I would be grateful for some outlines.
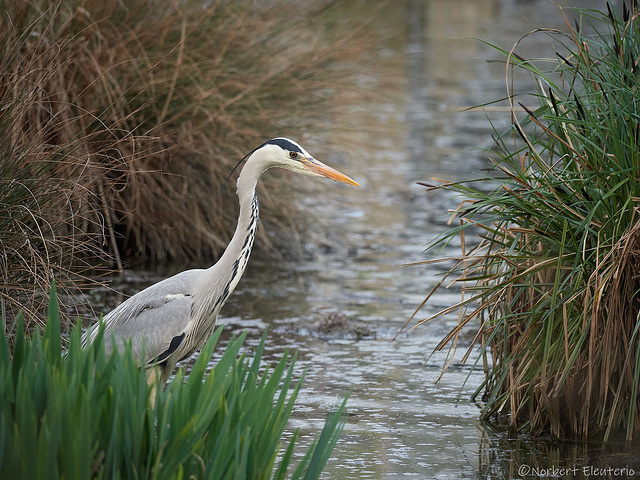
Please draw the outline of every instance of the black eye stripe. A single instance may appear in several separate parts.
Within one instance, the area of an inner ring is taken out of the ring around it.
[[[266,142],[265,145],[276,145],[282,148],[282,149],[301,154],[303,153],[299,146],[292,142],[286,139],[282,138],[276,138]]]

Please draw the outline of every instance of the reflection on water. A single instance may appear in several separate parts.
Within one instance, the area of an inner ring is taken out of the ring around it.
[[[484,0],[412,0],[385,3],[364,0],[348,4],[345,15],[358,19],[372,14],[371,24],[383,39],[362,62],[361,85],[375,93],[376,101],[355,105],[335,124],[344,126],[331,134],[330,142],[348,153],[326,157],[321,143],[305,142],[311,151],[362,183],[359,189],[324,183],[320,205],[313,205],[332,233],[329,247],[307,247],[308,259],[290,264],[252,264],[221,315],[229,332],[249,328],[251,341],[256,345],[265,326],[270,326],[267,357],[277,359],[286,347],[299,348],[298,367],[308,371],[292,426],[306,433],[318,431],[328,410],[350,391],[348,424],[324,477],[334,479],[451,478],[540,478],[554,475],[543,468],[573,468],[570,478],[602,478],[580,470],[584,466],[627,468],[640,474],[639,447],[621,447],[603,452],[594,447],[529,440],[491,432],[478,423],[479,408],[469,399],[484,377],[469,366],[458,363],[463,352],[458,352],[445,376],[437,383],[447,352],[429,355],[445,333],[458,321],[455,314],[393,340],[395,334],[439,278],[444,266],[401,267],[402,263],[426,259],[422,248],[446,228],[446,208],[458,202],[437,192],[428,195],[415,182],[436,177],[451,179],[467,177],[485,166],[492,130],[482,111],[462,112],[466,108],[505,96],[504,65],[484,61],[500,58],[493,50],[472,38],[484,38],[507,49],[523,34],[538,26],[562,26],[562,18],[550,1]],[[420,314],[427,316],[459,300],[460,292],[452,288],[436,296]],[[332,313],[345,319],[338,334],[315,332],[316,325]],[[523,45],[522,53],[533,56],[549,49],[545,37],[539,36]],[[508,113],[494,108],[490,117],[498,128],[507,125]],[[350,335],[350,321],[364,328],[372,335]],[[601,6],[602,1],[580,1],[581,6]],[[452,243],[442,254],[456,253],[459,246]]]

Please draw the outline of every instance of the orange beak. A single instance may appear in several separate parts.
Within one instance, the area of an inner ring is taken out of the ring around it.
[[[313,158],[308,158],[301,162],[304,168],[316,174],[333,180],[342,183],[355,186],[359,186],[359,184],[347,176],[327,165]]]

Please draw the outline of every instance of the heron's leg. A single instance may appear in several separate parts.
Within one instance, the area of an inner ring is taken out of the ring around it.
[[[170,359],[160,364],[156,364],[148,369],[149,371],[147,379],[147,384],[152,387],[151,394],[151,406],[154,407],[158,396],[161,390],[157,390],[159,385],[162,390],[166,386],[167,380],[174,371],[176,362]]]
[[[169,378],[174,371],[176,364],[176,360],[170,357],[162,364],[160,366],[162,370],[161,371],[160,382],[163,388],[166,384]]]
[[[157,390],[159,376],[161,376],[161,372],[158,371],[163,367],[156,365],[149,369],[149,372],[147,378],[147,385],[151,386],[151,390],[150,397],[151,407],[154,409],[158,393],[158,388]]]

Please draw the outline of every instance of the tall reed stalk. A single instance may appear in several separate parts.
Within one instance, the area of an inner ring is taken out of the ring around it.
[[[505,420],[513,430],[583,438],[595,435],[608,439],[613,432],[623,431],[629,440],[640,435],[640,274],[640,94],[640,11],[636,1],[617,15],[607,3],[606,13],[580,9],[581,18],[574,27],[567,22],[567,32],[541,28],[527,35],[548,35],[557,50],[556,58],[533,60],[521,57],[515,50],[524,37],[509,51],[499,50],[506,56],[508,76],[516,70],[530,73],[538,84],[537,105],[518,98],[517,92],[508,91],[513,128],[497,136],[492,172],[471,181],[428,185],[429,189],[444,189],[464,197],[451,222],[459,224],[429,246],[434,249],[454,238],[479,232],[480,243],[464,251],[444,280],[464,283],[465,300],[439,314],[463,309],[461,321],[439,346],[455,341],[463,326],[479,325],[474,344],[479,344],[486,378],[476,395],[483,398],[482,418],[500,423]]]

